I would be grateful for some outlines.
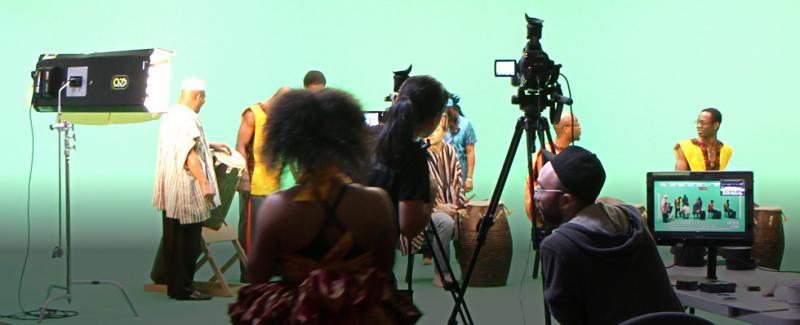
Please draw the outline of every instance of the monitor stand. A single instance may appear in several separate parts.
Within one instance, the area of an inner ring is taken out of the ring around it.
[[[717,262],[717,246],[707,246],[707,253],[708,254],[707,261],[707,272],[706,279],[714,281],[717,280],[716,272]]]

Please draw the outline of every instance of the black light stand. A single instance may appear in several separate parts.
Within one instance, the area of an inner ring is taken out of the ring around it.
[[[70,172],[71,154],[75,147],[74,143],[75,139],[73,123],[62,120],[61,101],[61,97],[64,90],[68,87],[76,87],[76,84],[81,84],[81,77],[72,77],[60,87],[58,94],[58,108],[57,123],[50,126],[50,130],[56,130],[59,134],[64,133],[64,186],[66,242],[66,278],[65,285],[50,285],[47,290],[47,294],[45,300],[39,310],[38,321],[39,323],[51,313],[47,308],[53,301],[65,299],[71,304],[72,294],[72,284],[90,284],[95,285],[104,284],[116,286],[123,295],[135,316],[138,317],[138,313],[121,284],[115,281],[103,280],[79,281],[72,280],[71,268],[71,208],[70,185]],[[59,296],[51,297],[51,293],[55,289],[65,290],[65,293]],[[53,254],[54,257],[60,257],[61,253],[60,242]],[[59,186],[59,207],[62,198],[60,184]],[[62,211],[59,210],[59,217]]]

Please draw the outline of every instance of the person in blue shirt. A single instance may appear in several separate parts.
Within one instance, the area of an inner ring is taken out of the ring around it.
[[[471,192],[473,188],[473,175],[475,167],[475,145],[477,138],[472,124],[464,115],[459,105],[460,97],[455,94],[450,94],[445,111],[448,116],[448,131],[444,140],[455,148],[462,170],[462,178],[465,192]]]

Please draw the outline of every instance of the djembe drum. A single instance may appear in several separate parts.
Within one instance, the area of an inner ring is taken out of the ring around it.
[[[220,151],[213,152],[215,174],[216,176],[221,205],[211,210],[210,217],[202,224],[206,227],[217,230],[224,224],[225,218],[230,208],[246,165],[245,159],[237,151],[232,151],[230,155]]]
[[[766,207],[762,206],[755,208],[754,233],[754,241],[752,249],[753,256],[757,261],[757,265],[769,268],[779,270],[781,264],[784,251],[785,242],[783,224],[786,219],[780,207]]]
[[[496,210],[495,223],[489,230],[485,243],[476,261],[469,285],[475,287],[497,287],[506,285],[511,264],[512,250],[512,241],[510,229],[507,219],[510,212],[501,202]],[[474,251],[477,245],[477,225],[488,210],[489,200],[480,201],[468,202],[466,210],[466,216],[459,221],[458,231],[459,239],[458,251],[460,256],[461,278],[464,278]]]

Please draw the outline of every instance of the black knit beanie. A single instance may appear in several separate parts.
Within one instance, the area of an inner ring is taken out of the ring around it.
[[[571,146],[558,154],[551,162],[552,166],[562,185],[570,192],[587,203],[593,203],[599,195],[605,181],[606,175],[602,164],[595,154],[579,146]]]

